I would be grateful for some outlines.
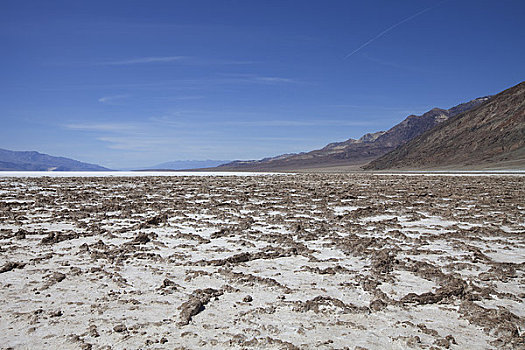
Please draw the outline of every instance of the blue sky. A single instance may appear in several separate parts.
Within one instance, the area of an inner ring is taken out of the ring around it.
[[[37,151],[117,168],[145,166],[172,160],[252,159],[319,148],[330,142],[360,137],[364,133],[387,129],[411,114],[418,114],[434,107],[447,108],[473,98],[498,92],[525,80],[525,1],[494,0],[318,1],[255,0],[163,1],[44,1],[2,0],[0,4],[0,118],[0,148]]]

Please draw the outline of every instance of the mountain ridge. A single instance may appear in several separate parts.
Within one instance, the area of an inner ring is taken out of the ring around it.
[[[289,170],[354,165],[363,165],[389,152],[442,122],[463,112],[479,106],[489,100],[491,96],[483,96],[447,109],[434,108],[421,115],[409,115],[405,119],[388,130],[368,133],[357,139],[349,139],[345,141],[331,143],[320,149],[296,154],[287,154],[251,161],[236,161],[216,167],[221,170]]]
[[[431,129],[389,153],[369,163],[362,169],[369,170],[399,169],[410,168],[417,169],[422,168],[471,167],[485,168],[494,167],[525,167],[525,81],[518,84],[495,95],[486,103],[464,112]]]
[[[81,162],[70,158],[53,156],[35,151],[14,151],[0,148],[0,171],[109,171],[110,169],[94,164]]]
[[[140,170],[182,170],[202,168],[212,167],[219,166],[223,164],[232,162],[228,160],[176,160],[174,161],[165,162],[152,166],[148,167],[140,168]]]

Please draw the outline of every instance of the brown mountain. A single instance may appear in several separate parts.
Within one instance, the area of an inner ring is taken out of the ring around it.
[[[451,118],[380,158],[373,161],[363,168],[375,170],[397,168],[472,168],[476,169],[499,168],[525,168],[525,81],[494,96],[484,104]]]
[[[261,160],[241,161],[236,161],[219,166],[218,169],[225,170],[294,170],[359,165],[365,164],[391,151],[442,122],[463,112],[476,107],[487,101],[490,97],[482,97],[459,105],[449,109],[435,108],[419,116],[411,115],[404,120],[387,131],[366,134],[358,139],[350,139],[343,142],[331,143],[321,149],[299,154],[287,154]]]

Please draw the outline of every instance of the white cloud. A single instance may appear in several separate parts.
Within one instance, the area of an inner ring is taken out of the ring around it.
[[[290,78],[285,77],[273,76],[267,76],[255,74],[245,74],[225,73],[227,74],[220,74],[225,77],[223,81],[227,82],[236,83],[298,83],[298,81]]]
[[[176,139],[170,137],[142,136],[106,136],[96,138],[100,141],[106,142],[110,144],[108,147],[112,149],[124,150],[137,151],[158,151],[160,146],[168,146],[176,144]]]
[[[119,123],[74,123],[70,124],[64,125],[64,127],[71,130],[88,131],[114,132],[118,132],[134,130],[136,129],[136,125],[131,124]]]
[[[165,63],[178,61],[188,58],[185,56],[158,56],[156,57],[143,57],[124,60],[110,61],[99,63],[99,65],[130,65],[136,64],[159,63]]]
[[[99,102],[106,104],[115,104],[119,101],[125,99],[129,97],[129,95],[113,95],[111,96],[105,96],[98,99],[98,103]]]
[[[259,77],[255,77],[255,80],[263,82],[278,83],[292,83],[296,82],[292,79],[280,77],[268,77],[263,76]]]
[[[344,57],[345,60],[349,58],[361,50],[380,38],[397,27],[427,12],[436,8],[449,0],[443,0],[437,4],[419,11],[412,15],[403,19],[387,28],[355,49]]]
[[[223,122],[220,124],[224,125],[244,127],[311,127],[344,126],[360,126],[373,125],[372,122],[359,121],[337,120],[259,120],[257,121],[235,121]]]
[[[217,74],[217,76],[211,77],[205,77],[190,79],[178,79],[159,81],[155,81],[140,83],[91,84],[73,85],[64,86],[60,88],[48,88],[44,90],[49,91],[78,90],[89,90],[112,89],[126,90],[131,89],[149,90],[154,91],[159,90],[164,92],[168,90],[181,90],[185,92],[190,91],[204,91],[216,86],[237,86],[241,84],[250,84],[255,85],[268,84],[305,84],[303,81],[282,77],[239,74]]]
[[[178,96],[172,97],[172,99],[177,100],[196,100],[205,98],[205,96],[201,95],[189,95],[187,96]]]

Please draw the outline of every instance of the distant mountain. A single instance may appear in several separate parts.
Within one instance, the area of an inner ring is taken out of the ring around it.
[[[492,97],[488,102],[455,117],[451,118],[432,129],[400,147],[367,165],[364,169],[422,168],[525,168],[525,81]]]
[[[80,162],[72,159],[61,157],[56,157],[33,151],[13,151],[2,149],[0,149],[0,171],[106,171],[111,170],[97,165]]]
[[[227,160],[177,160],[179,161],[174,161],[162,163],[151,167],[144,168],[143,170],[179,170],[194,169],[205,168],[216,167],[229,162],[231,162]]]
[[[321,149],[299,154],[287,154],[261,160],[243,161],[237,161],[222,165],[218,168],[222,170],[290,170],[356,165],[363,165],[391,151],[437,125],[463,112],[476,107],[487,101],[491,97],[485,96],[459,105],[449,109],[434,108],[420,116],[410,115],[404,120],[387,131],[366,134],[358,139],[350,139],[343,142],[331,143]]]

